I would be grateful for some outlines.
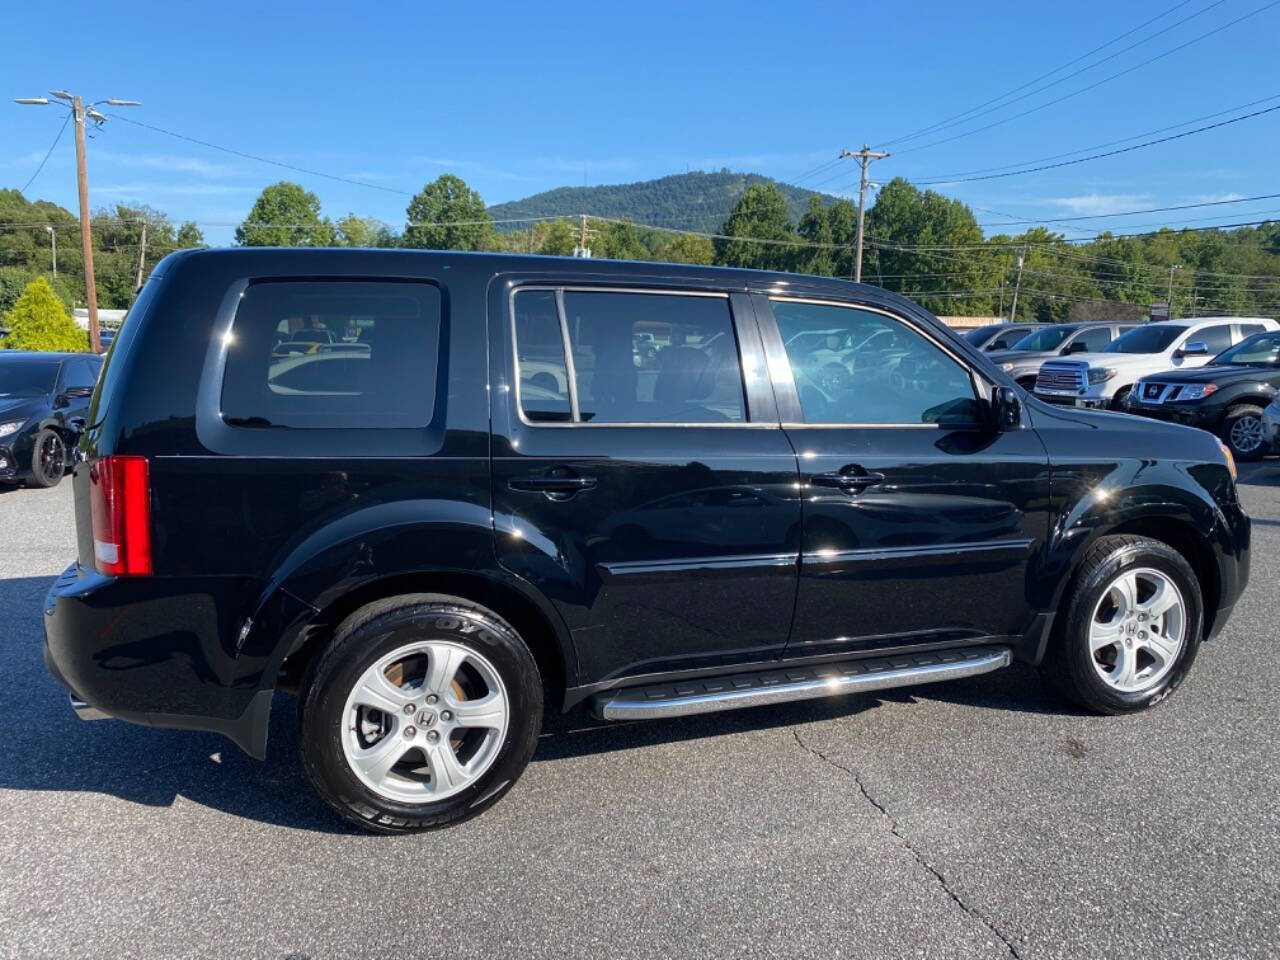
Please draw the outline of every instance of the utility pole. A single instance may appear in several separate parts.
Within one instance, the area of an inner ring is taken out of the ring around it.
[[[870,162],[890,156],[888,152],[873,152],[865,143],[860,151],[841,150],[840,158],[850,157],[858,159],[861,169],[856,236],[856,249],[854,266],[855,282],[861,282],[865,203],[866,190],[877,186],[868,180],[868,169]]]
[[[49,94],[71,109],[74,122],[81,235],[83,255],[86,302],[89,318],[89,330],[90,350],[95,353],[101,353],[92,244],[85,151],[85,120],[90,118],[99,128],[108,118],[95,108],[103,103],[113,106],[139,106],[139,101],[110,98],[93,102],[86,107],[81,97],[62,90],[54,90]],[[23,105],[48,105],[52,102],[46,97],[14,99],[16,103]]]
[[[588,230],[587,223],[587,215],[583,214],[580,217],[580,235],[579,244],[575,247],[574,254],[575,257],[587,258],[591,257],[591,251],[587,244],[591,231]]]
[[[56,238],[56,232],[53,226],[46,226],[45,229],[51,237],[52,263],[52,277],[57,278],[57,261]]]
[[[147,223],[144,218],[141,228],[140,251],[135,286],[135,291],[139,289],[142,285],[147,241]]]
[[[1017,301],[1020,289],[1020,283],[1028,247],[1024,244],[1022,251],[1019,255],[1017,261],[1017,277],[1013,294],[1010,315],[1010,322],[1016,322],[1016,309]]]
[[[1182,264],[1175,264],[1170,266],[1169,271],[1169,282],[1167,306],[1168,318],[1173,320],[1173,310],[1172,295],[1174,275],[1175,271],[1182,268]]]

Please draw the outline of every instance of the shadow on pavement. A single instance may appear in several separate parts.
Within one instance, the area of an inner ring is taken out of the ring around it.
[[[41,602],[52,578],[0,579],[0,620],[10,625],[0,646],[0,669],[7,680],[5,697],[0,702],[0,719],[18,749],[0,753],[0,789],[96,792],[146,806],[170,806],[180,797],[239,817],[302,830],[363,835],[334,814],[312,789],[298,762],[294,698],[281,694],[275,699],[266,761],[256,761],[216,734],[150,728],[112,720],[83,723],[70,710],[64,689],[43,669]],[[564,714],[548,708],[533,763],[552,762],[587,755],[758,731],[853,716],[885,702],[911,702],[931,699],[996,709],[1039,713],[1066,712],[1041,685],[1033,670],[1017,667],[983,677],[867,695],[856,695],[672,719],[616,724],[596,720],[584,706]]]

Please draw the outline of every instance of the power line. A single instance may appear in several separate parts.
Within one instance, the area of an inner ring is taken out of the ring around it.
[[[231,155],[275,166],[304,174],[403,196],[415,196],[412,192],[310,169],[223,146],[123,116],[115,114],[108,114],[113,118],[172,137]]]
[[[1273,194],[1178,205],[1102,214],[1029,220],[1014,220],[993,222],[979,225],[984,228],[998,226],[1067,222],[1136,215],[1242,203],[1280,198],[1280,193]]]
[[[1280,110],[1280,104],[1233,118],[1164,137],[1116,149],[1070,160],[1066,160],[1023,169],[977,176],[959,178],[915,181],[920,186],[961,183],[1004,178],[1065,167],[1134,151],[1140,149],[1176,140],[1250,119]]]
[[[1010,90],[961,113],[881,144],[884,148],[925,134],[950,127],[964,121],[1002,108],[1096,67],[1140,45],[1152,40],[1221,4],[1224,0],[1218,0],[1193,14],[1103,59],[1082,68],[1045,86],[982,113],[977,112],[1035,84],[1087,58],[1128,37],[1185,6],[1191,1],[1184,0],[1171,8],[1080,56]]]
[[[27,190],[38,176],[43,169],[60,140],[71,118],[72,114],[68,112],[63,121],[57,134],[43,158],[33,174],[19,192],[25,194]]]
[[[947,137],[897,151],[899,156],[916,151],[947,143],[982,132],[1029,115],[1094,89],[1104,84],[1136,71],[1223,31],[1280,4],[1280,0],[1271,1],[1229,22],[1190,39],[1172,48],[1076,90],[1018,113],[979,127]]]
[[[1275,94],[1151,130],[1069,151],[1027,160],[990,167],[940,174],[925,175],[916,182],[950,182],[950,178],[960,178],[987,173],[1014,169],[1030,165],[1050,162],[1145,138],[1245,109],[1280,98],[1280,94]]]

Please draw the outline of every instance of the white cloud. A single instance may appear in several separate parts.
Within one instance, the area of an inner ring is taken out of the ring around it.
[[[1068,197],[1049,198],[1049,202],[1076,215],[1088,216],[1092,215],[1101,216],[1151,206],[1153,202],[1150,194],[1107,194],[1091,193]]]
[[[93,158],[128,166],[140,167],[177,173],[186,173],[212,177],[222,176],[235,172],[235,168],[224,164],[214,163],[192,157],[166,154],[134,154],[98,149],[93,152]]]
[[[232,194],[250,194],[257,193],[259,188],[255,186],[209,183],[182,183],[166,184],[147,183],[143,184],[111,184],[93,187],[93,194],[136,199],[148,195],[191,196],[212,196]]]
[[[1200,203],[1227,202],[1243,199],[1244,195],[1233,191],[1220,194],[1201,194],[1193,196],[1189,202]]]

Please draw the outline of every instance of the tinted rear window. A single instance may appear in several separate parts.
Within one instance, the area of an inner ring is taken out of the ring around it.
[[[1134,329],[1112,341],[1103,352],[1141,354],[1158,353],[1168,348],[1187,328],[1183,326],[1172,326],[1161,323]]]
[[[436,287],[423,283],[347,281],[271,281],[252,284],[243,296],[230,332],[221,403],[223,418],[232,426],[322,428],[421,428],[431,421],[436,384],[440,329],[440,294]]]

